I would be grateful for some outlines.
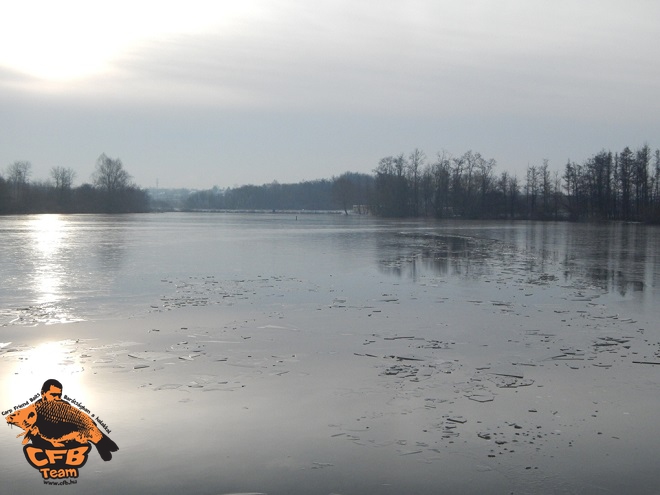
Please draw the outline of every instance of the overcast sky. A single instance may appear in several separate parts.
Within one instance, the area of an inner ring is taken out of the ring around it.
[[[653,0],[350,0],[185,0],[19,1],[4,4],[0,21],[0,174],[16,159],[32,162],[32,180],[47,180],[54,165],[75,169],[77,185],[89,181],[100,153],[120,159],[139,186],[206,188],[330,178],[346,171],[371,173],[382,157],[422,149],[431,163],[442,149],[457,156],[471,149],[497,161],[497,173],[506,170],[523,178],[526,167],[549,159],[552,170],[562,170],[568,158],[580,163],[602,149],[620,151],[624,146],[660,148],[660,2]]]

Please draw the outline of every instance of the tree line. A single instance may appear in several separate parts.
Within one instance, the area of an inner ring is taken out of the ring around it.
[[[248,185],[222,190],[217,187],[209,190],[193,192],[186,200],[185,207],[191,210],[297,210],[319,211],[326,210],[342,210],[347,213],[358,203],[367,204],[371,195],[373,180],[371,175],[348,172],[337,178],[325,179],[288,184],[282,184],[275,182],[259,186],[253,185]]]
[[[214,188],[191,193],[183,202],[183,210],[333,210],[367,212],[386,217],[416,217],[489,219],[582,220],[599,221],[616,220],[660,223],[660,150],[652,151],[647,144],[635,149],[626,146],[621,152],[600,151],[579,164],[569,160],[562,170],[551,170],[547,159],[539,165],[529,165],[522,178],[505,170],[498,173],[496,161],[471,150],[455,157],[442,150],[431,160],[422,150],[381,158],[372,174],[347,172],[337,177],[291,184],[270,183],[259,186],[249,185],[225,189]],[[150,211],[150,198],[147,192],[133,184],[121,161],[102,154],[98,159],[92,182],[76,187],[71,186],[76,174],[69,168],[53,167],[49,182],[30,182],[30,162],[16,161],[7,168],[6,178],[0,175],[0,213],[78,212],[111,213]],[[167,205],[159,201],[157,209],[167,209]]]
[[[563,170],[551,170],[547,159],[538,165],[528,165],[522,178],[505,170],[498,173],[496,161],[471,150],[455,157],[443,150],[430,161],[423,151],[416,149],[410,153],[381,158],[372,175],[348,172],[332,179],[292,184],[271,183],[260,186],[244,186],[233,189],[200,191],[189,196],[185,206],[190,209],[265,210],[335,210],[368,212],[385,217],[419,217],[485,219],[512,219],[594,221],[620,220],[660,223],[660,150],[652,152],[647,144],[634,150],[627,146],[620,152],[600,151],[580,164],[568,160]]]
[[[31,163],[27,161],[15,161],[6,168],[6,176],[0,175],[0,214],[49,213],[111,213],[144,212],[149,211],[149,199],[146,191],[132,183],[130,174],[126,171],[120,159],[109,158],[104,152],[97,160],[95,170],[92,176],[92,183],[85,183],[77,187],[72,187],[76,174],[73,169],[64,167],[53,167],[50,172],[51,181],[31,181]]]
[[[601,151],[580,164],[569,161],[562,172],[550,170],[548,161],[544,160],[542,165],[529,165],[522,179],[506,171],[495,174],[496,162],[470,150],[455,158],[444,152],[439,153],[430,164],[425,154],[417,149],[408,155],[389,156],[381,159],[375,171],[375,185],[372,207],[376,214],[389,217],[433,216],[437,218],[460,217],[475,219],[498,218],[502,219],[571,220],[614,220],[652,222],[660,223],[660,150],[652,152],[647,144],[634,151],[627,146],[620,152]]]

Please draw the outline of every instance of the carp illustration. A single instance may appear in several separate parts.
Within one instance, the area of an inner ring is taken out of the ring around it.
[[[112,457],[112,452],[119,450],[115,442],[102,432],[88,415],[67,402],[60,400],[38,400],[38,401],[7,416],[6,420],[8,424],[17,426],[25,430],[17,437],[24,436],[23,444],[27,444],[31,440],[40,439],[48,442],[54,447],[64,447],[70,443],[80,444],[93,443],[102,459],[108,462]]]

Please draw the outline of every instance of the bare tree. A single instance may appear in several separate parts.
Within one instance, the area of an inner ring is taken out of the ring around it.
[[[29,182],[29,177],[31,173],[31,169],[32,165],[29,161],[18,161],[18,160],[10,164],[7,168],[7,177],[8,181],[14,185],[14,187],[21,187],[25,185]]]
[[[621,193],[621,209],[622,219],[627,221],[631,219],[631,206],[633,179],[634,167],[634,155],[630,148],[626,146],[623,151],[619,154],[618,160],[619,185]]]
[[[348,207],[352,206],[352,202],[355,195],[355,188],[353,182],[349,179],[350,173],[346,173],[341,176],[334,179],[332,186],[332,193],[334,198],[346,215],[348,215]]]
[[[73,169],[56,166],[51,169],[51,177],[55,184],[55,189],[62,191],[67,190],[71,188],[76,175],[75,171]]]
[[[520,189],[517,176],[514,175],[509,177],[509,185],[508,187],[509,191],[510,205],[509,203],[510,209],[510,217],[515,218],[516,205],[517,205]]]
[[[647,210],[649,202],[649,167],[651,160],[651,149],[646,143],[643,147],[636,151],[635,155],[633,176],[635,193],[635,216],[636,220],[642,220],[646,218]]]
[[[419,194],[420,170],[424,163],[426,157],[423,151],[416,149],[409,156],[408,168],[412,185],[413,196],[412,201],[412,212],[413,216],[418,216],[419,212]]]
[[[463,154],[463,158],[465,166],[465,171],[463,203],[463,212],[468,216],[473,216],[474,213],[475,203],[473,198],[473,194],[475,186],[475,177],[478,163],[481,157],[479,153],[474,153],[470,150]]]
[[[537,171],[538,179],[541,183],[540,186],[542,197],[542,214],[541,218],[545,219],[548,217],[549,207],[549,203],[552,191],[551,173],[549,169],[549,160],[544,158],[543,164]]]
[[[96,165],[96,170],[93,176],[94,185],[112,195],[127,188],[129,185],[131,177],[124,168],[120,159],[112,159],[103,153],[98,157]]]
[[[554,199],[553,206],[553,217],[555,221],[558,220],[559,214],[559,210],[561,199],[561,177],[559,171],[553,171],[553,201]]]
[[[525,184],[528,207],[527,218],[533,218],[536,212],[536,202],[539,186],[539,171],[536,166],[528,165],[526,179],[526,186]]]
[[[31,173],[32,164],[28,161],[22,161],[18,160],[15,161],[7,167],[7,180],[10,185],[10,193],[11,197],[14,202],[21,203],[26,195],[26,191]]]
[[[492,159],[485,160],[480,154],[477,154],[478,159],[477,163],[479,179],[480,179],[480,201],[478,213],[478,217],[488,216],[494,213],[487,204],[487,197],[492,188],[493,178],[493,170],[496,165],[496,161]]]
[[[70,202],[72,194],[72,185],[76,174],[73,169],[56,166],[51,169],[51,176],[55,185],[55,190],[60,207],[60,208],[64,208],[68,202]]]
[[[452,167],[450,154],[444,150],[437,153],[437,161],[432,165],[435,187],[435,197],[434,201],[435,209],[435,213],[437,217],[445,217],[449,212],[450,201],[451,179]]]
[[[497,181],[497,190],[500,195],[501,193],[502,202],[502,206],[501,210],[505,218],[508,217],[507,201],[509,186],[509,175],[507,171],[503,171]],[[498,215],[500,212],[500,208],[498,208]]]

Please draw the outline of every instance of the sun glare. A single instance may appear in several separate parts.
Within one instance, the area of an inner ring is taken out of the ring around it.
[[[65,231],[66,223],[58,214],[45,214],[33,217],[33,226],[32,230],[34,238],[34,244],[37,249],[44,258],[49,259],[55,255],[66,236]]]
[[[42,343],[34,347],[11,353],[12,358],[16,360],[16,365],[8,377],[4,394],[8,397],[12,397],[16,400],[27,395],[27,393],[38,392],[43,381],[49,378],[55,378],[62,381],[73,389],[78,389],[81,373],[84,369],[79,357],[76,353],[76,341],[53,341]]]
[[[27,222],[29,235],[32,241],[30,251],[27,255],[27,260],[33,267],[32,274],[25,282],[31,289],[34,296],[33,303],[23,316],[28,320],[49,324],[61,322],[79,321],[81,317],[76,317],[67,306],[67,292],[71,290],[72,281],[67,270],[68,257],[72,251],[74,239],[69,228],[69,221],[64,217],[54,214],[32,215]]]
[[[62,80],[84,77],[103,70],[109,59],[120,46],[121,33],[103,33],[99,26],[100,16],[96,21],[85,18],[90,9],[83,9],[78,5],[41,2],[16,2],[4,12],[0,40],[0,64],[15,70],[41,79]]]
[[[34,286],[34,291],[37,296],[36,302],[40,304],[56,302],[62,298],[61,292],[63,283],[63,268],[61,264],[59,251],[66,242],[68,236],[65,222],[57,215],[40,215],[34,217],[32,232],[34,250],[33,261],[35,265]]]
[[[142,0],[117,0],[107,3],[72,0],[56,2],[38,1],[13,2],[4,7],[0,27],[0,66],[47,81],[62,82],[84,78],[112,71],[114,61],[126,50],[142,40],[179,33],[192,34],[216,27],[226,29],[247,16],[257,15],[256,1],[204,1],[192,0],[185,2]]]

